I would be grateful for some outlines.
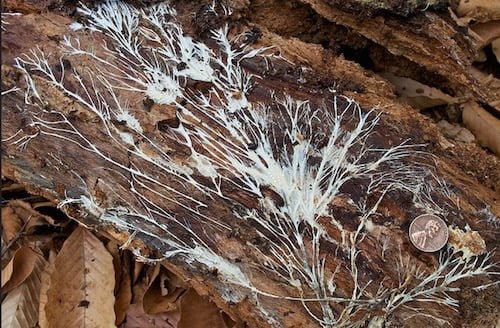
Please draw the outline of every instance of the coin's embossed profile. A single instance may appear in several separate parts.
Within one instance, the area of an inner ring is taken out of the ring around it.
[[[428,238],[430,239],[434,238],[434,237],[439,230],[439,226],[435,220],[430,220],[425,224],[425,229],[421,231],[417,231],[412,234],[412,238],[416,245],[417,245],[421,248],[425,248]]]
[[[433,252],[438,250],[444,246],[448,239],[448,229],[444,221],[435,215],[423,214],[414,219],[410,226],[409,233],[411,242],[420,250],[427,252]]]

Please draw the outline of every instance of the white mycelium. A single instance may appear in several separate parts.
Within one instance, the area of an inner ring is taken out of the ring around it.
[[[359,244],[374,227],[372,219],[383,197],[396,190],[413,197],[414,205],[433,212],[443,211],[433,195],[437,190],[449,197],[446,185],[432,174],[432,168],[413,166],[410,159],[417,154],[416,148],[406,143],[383,149],[375,148],[369,140],[380,119],[375,110],[364,112],[356,102],[344,96],[333,95],[319,106],[284,95],[269,94],[265,103],[251,102],[249,95],[256,79],[242,68],[242,61],[254,58],[267,60],[266,49],[254,49],[242,44],[240,35],[230,39],[227,25],[211,33],[217,47],[212,48],[187,36],[175,18],[176,12],[167,2],[140,9],[119,1],[107,0],[93,8],[83,7],[79,11],[87,18],[86,29],[102,34],[111,42],[98,51],[83,49],[78,38],[65,38],[62,46],[67,56],[86,58],[95,65],[89,73],[65,72],[61,59],[59,67],[63,74],[55,73],[46,55],[38,50],[17,59],[17,67],[23,72],[28,86],[25,99],[32,113],[32,134],[17,133],[8,140],[23,148],[35,137],[42,135],[58,138],[60,142],[74,143],[108,164],[106,169],[127,180],[129,187],[106,188],[111,194],[130,193],[136,203],[100,204],[94,196],[86,193],[63,200],[60,205],[79,204],[83,210],[132,234],[141,233],[159,241],[165,248],[164,257],[182,256],[189,262],[216,268],[223,280],[233,286],[242,287],[255,297],[270,297],[298,301],[322,327],[356,327],[370,321],[373,327],[380,326],[394,310],[408,302],[421,301],[456,306],[458,302],[447,293],[456,290],[451,284],[462,278],[491,274],[492,264],[476,258],[466,262],[448,251],[442,252],[438,267],[432,272],[424,272],[400,258],[400,284],[389,288],[380,281],[362,282],[358,259],[360,253]],[[246,220],[267,246],[250,245],[260,259],[258,263],[235,263],[224,257],[224,252],[213,248],[208,238],[197,233],[201,227],[223,232],[230,229],[229,225],[207,215],[208,199],[234,204],[227,188],[251,194],[259,200],[258,208],[245,208],[241,203],[234,212],[235,220]],[[178,143],[191,154],[181,163],[160,143],[148,133],[137,116],[120,100],[121,93],[139,93],[158,104],[177,106],[178,124],[164,133],[169,140]],[[130,156],[130,163],[121,162],[104,150],[94,135],[87,134],[61,110],[47,108],[40,83],[48,84],[74,101],[93,118],[92,124],[102,126],[102,134],[115,149]],[[332,243],[344,254],[345,272],[352,282],[353,290],[338,292],[336,282],[340,271],[328,271],[322,247],[325,242]],[[254,286],[248,271],[256,267],[296,291],[288,295],[279,295]],[[339,219],[331,213],[330,204],[342,195],[357,213],[355,230],[345,228]],[[187,78],[211,85],[206,92],[184,89]],[[330,236],[320,217],[341,233],[338,241]],[[358,197],[352,199],[342,189],[349,184],[357,186]],[[78,85],[78,92],[68,86],[66,79],[69,74]],[[373,316],[369,310],[376,308],[382,310],[385,316]],[[178,216],[170,208],[180,208],[184,213]],[[391,244],[385,239],[382,256]],[[115,122],[125,125],[127,131],[117,128]],[[271,198],[264,190],[271,190],[276,196]],[[333,303],[340,304],[342,310],[332,308]],[[183,237],[173,232],[183,231]]]

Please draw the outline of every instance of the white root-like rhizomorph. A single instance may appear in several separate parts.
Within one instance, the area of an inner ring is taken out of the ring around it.
[[[1,30],[4,31],[5,31],[8,25],[10,25],[9,20],[8,22],[8,17],[17,16],[23,15],[21,13],[9,12],[2,12],[1,15]]]
[[[166,2],[141,9],[118,1],[105,1],[94,8],[82,7],[79,12],[86,17],[86,28],[102,34],[112,42],[99,49],[84,49],[79,39],[66,37],[62,45],[66,55],[84,58],[94,66],[87,74],[66,71],[63,58],[54,65],[42,51],[36,50],[17,59],[17,66],[24,74],[27,86],[25,94],[26,110],[33,112],[28,134],[20,131],[6,140],[24,149],[33,138],[44,135],[77,145],[107,164],[104,169],[127,182],[129,187],[101,185],[116,199],[116,204],[102,204],[86,189],[82,194],[69,196],[59,205],[79,204],[86,212],[133,234],[141,233],[165,245],[164,257],[180,256],[216,269],[227,282],[250,290],[254,295],[300,301],[311,316],[324,327],[350,327],[371,319],[374,327],[385,318],[372,318],[369,309],[377,307],[388,315],[400,306],[412,301],[434,302],[454,306],[457,302],[446,293],[455,290],[451,285],[459,279],[491,273],[492,267],[485,259],[465,262],[455,254],[443,252],[439,267],[427,276],[407,265],[400,268],[406,279],[392,289],[380,282],[362,281],[358,267],[359,245],[383,197],[395,191],[411,195],[415,206],[434,212],[443,211],[438,201],[434,200],[432,186],[439,187],[439,192],[451,199],[447,186],[433,174],[432,167],[412,165],[411,160],[421,155],[415,147],[405,142],[386,149],[375,148],[371,136],[380,119],[374,110],[365,113],[351,98],[335,95],[317,105],[269,92],[267,100],[257,103],[248,98],[256,79],[242,68],[243,61],[254,58],[267,63],[266,49],[254,49],[243,43],[240,35],[229,39],[229,28],[225,26],[212,32],[214,48],[188,37],[175,19],[175,10]],[[210,200],[232,203],[231,188],[250,194],[259,200],[257,208],[246,208],[241,203],[232,215],[238,220],[246,220],[266,244],[266,249],[253,245],[259,263],[238,265],[230,261],[199,232],[205,229],[228,231],[230,225],[207,215]],[[188,151],[190,157],[181,161],[143,125],[137,114],[121,101],[137,92],[158,104],[175,106],[177,122],[163,133],[171,141]],[[95,126],[100,123],[103,136],[95,136],[82,129],[82,123],[69,118],[70,109],[52,108],[47,101],[47,90],[59,92],[74,101],[74,111],[83,112]],[[289,295],[278,295],[254,286],[246,271],[256,268],[269,272],[296,292]],[[349,199],[348,204],[356,213],[356,228],[349,231],[331,211],[330,204],[340,196]],[[321,246],[326,242],[335,245],[344,256],[345,271],[330,270]],[[336,281],[338,274],[347,274],[352,280],[353,290],[338,292]],[[122,162],[107,152],[100,141],[104,137],[116,152],[126,154],[130,161]],[[185,86],[188,80],[200,81],[211,86],[202,92]],[[336,240],[330,236],[321,219],[340,232],[341,238]],[[56,167],[64,162],[56,155],[52,155]],[[133,204],[122,197],[125,193],[135,200]],[[340,305],[342,310],[332,308],[333,302]],[[182,210],[182,215],[176,215],[172,209]]]

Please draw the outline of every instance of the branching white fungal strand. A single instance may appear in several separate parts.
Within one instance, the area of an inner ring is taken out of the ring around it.
[[[1,92],[1,96],[4,96],[10,93],[20,91],[21,89],[19,87],[15,86],[7,90]]]
[[[492,209],[488,206],[487,206],[482,209],[478,211],[478,216],[482,217],[481,222],[484,222],[489,225],[496,229],[500,228],[500,218],[495,215],[491,210]]]
[[[2,12],[1,15],[1,29],[2,31],[6,31],[6,26],[11,24],[7,21],[7,17],[15,16],[19,16],[23,14],[19,13],[11,12]]]
[[[386,149],[374,146],[373,134],[380,122],[380,115],[374,110],[366,112],[354,100],[336,94],[319,105],[271,92],[262,104],[252,100],[251,89],[259,80],[243,68],[245,61],[257,58],[270,59],[266,49],[254,49],[240,42],[241,34],[231,38],[228,25],[211,33],[216,46],[212,48],[187,36],[175,18],[176,12],[166,1],[140,10],[121,1],[107,0],[92,8],[82,6],[80,12],[88,20],[81,25],[106,37],[111,43],[85,50],[78,38],[65,38],[61,45],[66,57],[83,57],[95,64],[92,70],[66,72],[62,57],[55,64],[39,49],[16,59],[16,66],[24,75],[26,83],[25,101],[32,114],[30,125],[4,140],[23,148],[40,135],[78,146],[93,155],[107,173],[124,183],[116,188],[100,180],[110,196],[106,203],[100,200],[86,187],[83,193],[61,200],[60,206],[78,205],[85,212],[134,236],[146,236],[161,244],[164,257],[182,257],[192,264],[196,263],[217,269],[223,281],[247,290],[256,297],[269,297],[301,302],[305,310],[323,327],[357,327],[368,320],[373,327],[380,326],[393,312],[411,302],[434,303],[456,307],[457,301],[449,294],[457,290],[456,282],[465,278],[495,274],[490,254],[466,260],[448,251],[442,251],[438,268],[427,272],[400,259],[398,284],[391,288],[388,276],[379,281],[368,280],[359,266],[362,253],[360,245],[373,227],[372,219],[384,198],[396,192],[412,197],[414,208],[441,214],[453,201],[453,195],[431,166],[412,163],[424,154],[408,141]],[[245,220],[263,243],[247,243],[259,260],[255,263],[236,264],[227,259],[224,250],[215,249],[216,241],[203,235],[204,231],[227,231],[232,225],[207,214],[213,201],[236,205],[231,189],[248,193],[258,201],[258,207],[247,209],[243,203],[233,212],[235,219]],[[170,141],[190,154],[181,161],[149,131],[139,115],[128,107],[122,99],[138,93],[158,104],[175,106],[178,124],[161,133]],[[277,295],[253,284],[249,270],[266,271],[273,279],[289,286],[290,294]],[[50,103],[51,92],[58,92],[75,102],[75,110],[92,119],[92,129],[67,115],[69,110],[56,108]],[[332,208],[332,202],[348,198],[347,205],[353,208],[353,224],[345,225]],[[187,80],[203,81],[209,88],[203,92],[186,86]],[[382,261],[389,256],[392,244],[383,240]],[[52,154],[53,166],[64,166],[63,156]],[[336,248],[336,254],[325,255],[324,249],[326,242]],[[351,281],[351,287],[340,286],[339,275]],[[374,308],[383,310],[384,316],[371,314]],[[340,233],[336,239],[328,233],[333,229]],[[108,154],[111,146],[117,154]]]
[[[488,275],[499,275],[500,272],[495,272],[499,264],[495,263],[491,263],[490,260],[493,254],[489,253],[482,257],[477,257],[465,260],[460,256],[454,252],[452,248],[448,248],[440,253],[438,266],[432,271],[423,270],[415,265],[409,263],[409,259],[403,260],[401,257],[399,272],[407,276],[400,276],[399,293],[392,293],[385,306],[386,313],[389,314],[402,305],[408,302],[432,302],[449,306],[457,307],[459,305],[458,301],[449,294],[450,292],[459,291],[459,287],[453,287],[453,284],[462,279]],[[409,279],[417,282],[409,286]],[[498,284],[498,281],[493,284]]]

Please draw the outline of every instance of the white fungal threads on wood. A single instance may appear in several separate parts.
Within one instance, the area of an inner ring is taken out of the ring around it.
[[[374,327],[381,324],[394,310],[408,302],[417,301],[456,306],[458,302],[446,293],[457,290],[451,284],[462,278],[491,274],[493,266],[488,263],[488,257],[466,261],[447,251],[442,252],[438,267],[432,272],[424,272],[400,258],[399,284],[388,288],[383,281],[368,281],[359,270],[360,244],[368,231],[373,229],[372,218],[385,195],[395,191],[411,195],[415,206],[435,213],[443,210],[434,197],[435,187],[451,200],[447,186],[426,167],[422,168],[409,164],[409,159],[419,155],[415,147],[406,143],[385,149],[374,148],[370,138],[379,121],[376,111],[364,112],[356,102],[344,96],[333,96],[318,107],[283,95],[270,94],[264,103],[251,102],[249,95],[256,78],[241,68],[242,61],[254,58],[267,59],[266,49],[253,49],[247,46],[238,46],[241,36],[230,39],[228,25],[211,33],[217,46],[212,49],[186,35],[175,18],[175,10],[165,2],[142,10],[118,1],[105,1],[95,8],[81,7],[80,12],[87,17],[86,28],[105,35],[112,43],[97,51],[83,49],[79,39],[64,38],[63,47],[67,55],[91,61],[95,66],[86,74],[65,71],[62,58],[57,65],[61,73],[56,73],[47,56],[40,49],[17,59],[17,66],[24,74],[27,84],[26,103],[32,114],[31,133],[17,133],[8,140],[24,149],[33,138],[42,135],[57,138],[62,142],[72,143],[93,154],[121,179],[127,180],[128,187],[106,187],[106,191],[114,194],[118,204],[102,204],[88,191],[61,201],[60,206],[79,204],[86,212],[133,234],[140,233],[160,242],[166,247],[164,257],[182,256],[189,261],[216,268],[225,282],[248,289],[255,297],[269,297],[300,301],[311,316],[324,327],[352,327],[371,320]],[[223,232],[231,229],[230,225],[206,214],[211,199],[234,204],[230,189],[247,192],[259,201],[256,208],[238,207],[233,216],[246,221],[265,245],[251,245],[260,261],[238,265],[228,260],[200,231],[206,229]],[[189,152],[188,160],[180,161],[145,128],[139,117],[122,102],[122,95],[139,93],[159,104],[176,106],[178,123],[163,134]],[[96,137],[81,130],[82,123],[69,118],[63,111],[45,106],[47,85],[70,98],[92,118],[92,124],[100,124],[107,141],[121,154],[126,154],[129,162],[122,162],[109,154]],[[284,282],[294,291],[287,295],[278,295],[254,286],[248,272],[254,268],[267,271],[277,281]],[[355,229],[347,229],[331,210],[331,202],[344,195],[356,213]],[[204,92],[184,88],[186,78],[207,83],[211,86]],[[336,282],[339,274],[348,276],[352,283],[352,290],[339,290]],[[344,257],[326,256],[322,247],[325,243],[333,244]],[[321,219],[339,232],[340,238],[331,237]],[[381,257],[388,255],[391,244],[385,239]],[[132,204],[118,195],[130,193],[136,201]],[[347,185],[356,188],[351,200],[344,189]],[[374,308],[384,311],[383,318],[370,313]],[[331,259],[340,262],[331,270]],[[68,85],[69,78],[78,91]],[[183,211],[178,216],[172,209]]]

